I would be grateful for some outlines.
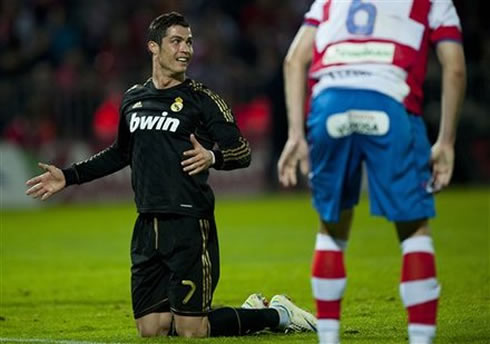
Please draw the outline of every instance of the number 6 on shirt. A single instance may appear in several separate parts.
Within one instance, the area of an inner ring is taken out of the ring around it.
[[[363,3],[362,0],[353,0],[349,8],[349,10],[346,23],[348,32],[351,34],[365,35],[368,36],[373,33],[377,10],[374,4],[370,3]],[[355,18],[357,14],[361,11],[367,13],[367,19],[365,24],[357,24]]]

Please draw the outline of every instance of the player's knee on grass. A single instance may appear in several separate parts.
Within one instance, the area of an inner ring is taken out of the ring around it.
[[[207,337],[209,332],[208,327],[209,329],[208,318],[206,317],[198,317],[184,316],[174,315],[175,327],[176,332],[178,336],[188,338],[200,338]]]
[[[169,334],[172,324],[172,313],[151,313],[140,318],[136,320],[136,324],[140,337],[150,337],[165,336]]]

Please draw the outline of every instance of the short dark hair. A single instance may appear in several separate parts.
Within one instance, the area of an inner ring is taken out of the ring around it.
[[[172,26],[177,25],[184,27],[191,27],[184,17],[184,16],[177,12],[173,11],[168,13],[163,14],[154,19],[150,24],[148,28],[148,40],[153,41],[160,45],[162,40],[166,35],[168,28]]]

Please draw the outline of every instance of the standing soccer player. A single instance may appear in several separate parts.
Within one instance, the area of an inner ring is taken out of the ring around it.
[[[62,170],[52,165],[39,164],[47,172],[29,180],[27,194],[44,200],[69,185],[85,183],[108,175],[130,165],[136,205],[139,213],[134,229],[131,246],[132,266],[131,270],[133,311],[139,333],[144,337],[174,334],[186,337],[235,336],[247,334],[268,328],[294,332],[315,330],[316,317],[296,306],[282,294],[272,297],[269,308],[260,294],[252,294],[240,308],[223,307],[211,310],[212,297],[219,278],[219,258],[218,241],[214,216],[214,195],[207,182],[210,166],[222,170],[248,167],[252,158],[249,144],[239,131],[231,110],[221,97],[200,83],[186,78],[186,71],[193,54],[191,30],[184,17],[174,12],[157,17],[149,26],[148,48],[152,57],[152,77],[143,84],[133,86],[125,93],[120,110],[120,119],[117,139],[111,146],[88,159]]]
[[[346,283],[346,275],[343,259],[353,215],[353,208],[359,199],[362,161],[367,167],[371,212],[394,222],[401,244],[403,259],[400,294],[408,313],[408,329],[410,344],[431,344],[436,328],[436,314],[440,288],[436,276],[434,250],[427,220],[435,215],[433,194],[450,183],[454,161],[454,148],[458,115],[464,96],[466,77],[460,23],[452,1],[422,0],[389,1],[363,0],[316,0],[306,14],[304,24],[299,30],[290,48],[284,63],[286,100],[288,110],[289,136],[278,164],[280,182],[286,186],[296,184],[297,165],[305,173],[309,170],[308,155],[311,166],[310,179],[313,191],[313,203],[320,216],[321,224],[316,243],[312,275],[313,292],[317,305],[319,343],[339,343],[339,326],[341,301]],[[422,85],[425,78],[429,47],[434,45],[442,68],[441,122],[437,141],[431,149],[422,118]],[[304,135],[304,109],[306,69],[311,62],[308,78],[313,81],[311,108],[307,122],[307,140]]]

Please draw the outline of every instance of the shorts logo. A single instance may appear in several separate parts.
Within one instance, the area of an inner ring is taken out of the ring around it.
[[[183,99],[181,97],[177,97],[174,102],[170,107],[173,112],[178,112],[182,110],[184,105],[183,104]]]
[[[130,133],[135,132],[137,129],[142,130],[160,130],[165,131],[176,132],[176,131],[180,124],[180,120],[176,118],[168,117],[168,112],[164,111],[160,116],[139,116],[137,112],[131,114],[130,125]]]
[[[326,128],[329,135],[333,138],[339,138],[348,136],[354,133],[365,135],[373,135],[378,136],[385,135],[389,129],[389,117],[385,112],[379,111],[353,110],[347,112],[334,114],[329,116],[326,122]]]

